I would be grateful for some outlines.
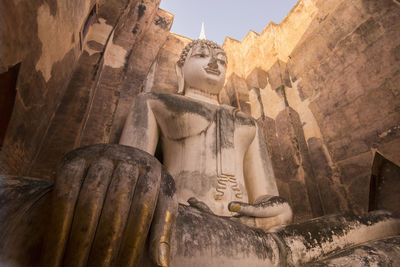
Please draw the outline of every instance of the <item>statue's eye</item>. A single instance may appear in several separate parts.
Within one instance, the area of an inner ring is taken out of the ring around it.
[[[217,58],[220,63],[220,64],[225,65],[226,65],[226,58],[223,54],[219,54],[218,53]]]
[[[208,54],[204,52],[201,52],[193,54],[194,57],[206,58],[208,55]]]

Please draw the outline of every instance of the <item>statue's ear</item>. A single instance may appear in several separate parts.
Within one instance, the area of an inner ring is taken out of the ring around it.
[[[178,89],[177,93],[180,94],[184,94],[184,77],[182,69],[182,67],[178,65],[180,64],[176,64],[175,67],[176,72],[177,76],[178,84]]]

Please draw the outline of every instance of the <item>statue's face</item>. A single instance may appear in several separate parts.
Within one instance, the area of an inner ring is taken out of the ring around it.
[[[186,86],[200,90],[212,94],[218,94],[221,90],[224,84],[226,69],[226,57],[224,51],[218,48],[213,49],[204,44],[197,44],[190,51],[182,69]]]

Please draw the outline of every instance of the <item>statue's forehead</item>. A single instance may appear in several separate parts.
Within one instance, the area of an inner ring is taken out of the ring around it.
[[[210,50],[210,51],[214,51],[216,53],[223,53],[225,56],[225,52],[222,48],[218,47],[213,47],[210,45],[206,43],[198,43],[194,45],[191,49],[191,51],[195,51],[206,48]]]

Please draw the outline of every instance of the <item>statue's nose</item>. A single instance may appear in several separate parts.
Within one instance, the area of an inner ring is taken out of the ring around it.
[[[210,59],[209,64],[208,62],[208,67],[215,69],[218,69],[218,66],[216,58],[212,56]]]

